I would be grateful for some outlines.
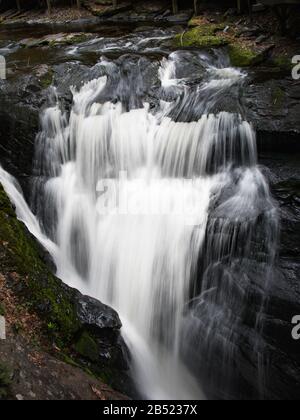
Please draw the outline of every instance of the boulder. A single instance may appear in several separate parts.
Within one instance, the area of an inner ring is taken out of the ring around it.
[[[79,293],[76,297],[76,310],[79,320],[83,326],[95,329],[106,329],[119,330],[122,325],[118,315],[114,310],[95,299],[87,296],[83,296]]]

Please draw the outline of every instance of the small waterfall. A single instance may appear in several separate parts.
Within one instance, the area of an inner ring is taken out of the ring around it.
[[[265,180],[257,165],[256,138],[252,126],[242,118],[239,102],[235,100],[246,74],[230,67],[224,54],[207,55],[188,52],[177,52],[162,61],[158,73],[161,83],[160,100],[154,108],[142,100],[143,77],[130,77],[138,71],[134,66],[122,68],[122,64],[102,60],[103,76],[87,83],[77,90],[73,88],[73,103],[70,115],[64,114],[58,102],[44,111],[41,119],[42,129],[36,144],[35,171],[38,179],[33,190],[33,208],[48,239],[59,252],[53,252],[59,276],[71,285],[114,307],[122,317],[124,337],[133,356],[133,376],[143,397],[151,399],[203,399],[211,393],[212,384],[205,381],[217,351],[222,350],[221,361],[216,362],[216,369],[220,369],[235,356],[235,325],[242,324],[245,312],[251,273],[255,273],[261,292],[257,306],[262,307],[267,286],[267,273],[275,258],[277,223],[277,213]],[[232,96],[230,103],[233,110],[225,107],[225,97]],[[255,317],[256,328],[260,328],[257,315]]]

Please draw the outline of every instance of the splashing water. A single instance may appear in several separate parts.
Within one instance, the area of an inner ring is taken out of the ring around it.
[[[17,206],[19,217],[32,227],[32,231],[54,255],[59,275],[64,281],[114,307],[123,320],[123,334],[133,357],[133,375],[142,396],[151,399],[203,399],[207,391],[192,363],[204,364],[200,349],[209,350],[207,343],[213,341],[212,333],[223,313],[217,306],[221,299],[228,301],[231,288],[225,294],[217,268],[226,256],[233,262],[239,257],[243,263],[254,251],[251,246],[259,218],[270,216],[274,223],[261,230],[262,234],[276,226],[276,213],[265,181],[257,166],[255,132],[240,114],[217,109],[224,95],[242,83],[245,75],[229,66],[225,58],[196,55],[193,59],[202,81],[191,85],[191,74],[182,74],[182,63],[192,53],[176,53],[163,61],[159,70],[162,99],[158,108],[151,112],[149,104],[129,109],[122,100],[117,102],[101,101],[101,96],[110,84],[110,73],[83,85],[79,90],[73,89],[73,106],[69,117],[62,112],[58,103],[44,111],[42,118],[42,130],[37,141],[36,172],[39,176],[33,195],[34,208],[45,234],[17,190],[1,169],[0,180]],[[264,236],[266,263],[270,264],[275,237]],[[110,72],[115,67],[103,62]],[[120,75],[118,88],[124,83]],[[244,311],[240,301],[238,311]],[[224,355],[229,353],[223,345]]]

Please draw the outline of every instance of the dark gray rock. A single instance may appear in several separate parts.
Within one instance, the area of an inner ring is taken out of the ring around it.
[[[33,76],[23,76],[13,80],[0,82],[0,138],[1,164],[11,173],[18,178],[26,194],[29,194],[28,188],[29,186],[28,180],[32,172],[32,164],[34,153],[35,138],[39,129],[39,116],[40,110],[46,102],[47,98],[43,90],[37,77]]]
[[[79,294],[76,297],[76,308],[79,319],[83,326],[87,327],[91,327],[97,329],[106,329],[119,330],[122,325],[119,317],[117,313],[111,308],[103,304],[97,300],[87,296],[83,296]]]
[[[255,74],[253,79],[249,83],[245,85],[242,93],[242,102],[245,118],[253,124],[258,133],[259,147],[261,151],[269,150],[286,152],[289,150],[295,151],[300,149],[300,102],[298,97],[300,86],[300,82],[294,80],[290,77],[281,78],[280,72],[276,77],[276,73],[272,75],[271,70],[269,70],[269,80],[263,80],[264,76],[264,72]]]

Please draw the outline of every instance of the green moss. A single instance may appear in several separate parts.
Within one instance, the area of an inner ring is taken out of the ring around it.
[[[273,66],[274,66],[282,70],[291,71],[293,67],[293,65],[290,57],[281,55],[283,56],[281,56],[273,57],[271,61]]]
[[[229,54],[231,61],[232,65],[236,67],[249,67],[260,63],[263,61],[263,57],[261,54],[254,51],[241,45],[237,44],[231,44],[229,47]]]
[[[93,339],[87,332],[83,332],[80,337],[78,341],[76,342],[74,346],[74,350],[80,355],[88,359],[93,362],[97,361],[99,357],[98,352],[98,347],[94,340]]]
[[[11,383],[11,373],[10,371],[4,364],[0,363],[0,399],[5,399],[7,396],[9,392],[9,387]]]
[[[59,359],[65,363],[70,365],[74,367],[81,368],[81,366],[68,355],[64,353],[59,353],[58,355]]]
[[[193,29],[189,30],[185,33],[181,34],[175,36],[174,41],[174,47],[186,47],[207,48],[224,46],[228,43],[227,40],[220,36],[216,36],[216,34],[221,28],[217,25],[203,25],[205,26],[200,26]]]
[[[36,242],[27,231],[24,225],[18,221],[8,198],[0,184],[0,232],[1,262],[2,270],[11,273],[18,273],[18,276],[22,278],[22,293],[31,304],[45,319],[49,323],[54,323],[57,327],[57,333],[66,343],[79,330],[79,323],[73,303],[70,294],[73,291],[67,291],[63,286],[62,282],[51,273],[41,258],[38,246]]]
[[[40,82],[41,86],[45,89],[52,85],[54,72],[50,69],[45,75],[40,78]]]
[[[190,30],[189,32],[193,32],[195,34],[199,37],[204,36],[212,36],[216,35],[216,33],[221,31],[224,30],[225,26],[224,25],[210,24],[200,24],[200,25],[195,27],[195,28]]]
[[[66,40],[66,43],[69,45],[77,44],[85,42],[90,39],[90,36],[89,36],[85,34],[80,34],[76,35],[71,38]]]

